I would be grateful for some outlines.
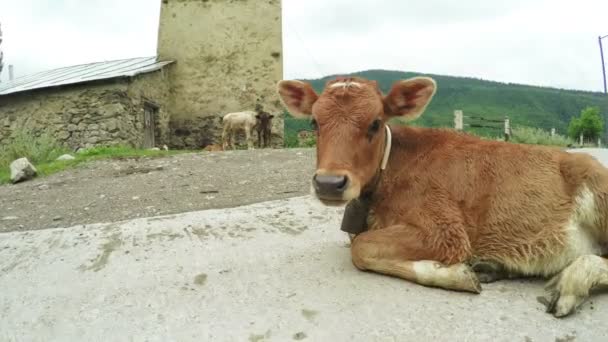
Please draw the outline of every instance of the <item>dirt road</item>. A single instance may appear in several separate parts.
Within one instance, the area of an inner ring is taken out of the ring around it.
[[[0,186],[0,232],[19,230],[29,230],[103,222],[112,222],[134,218],[178,213],[215,208],[224,208],[303,195],[309,192],[309,180],[314,169],[315,149],[262,149],[250,151],[200,152],[163,158],[152,158],[98,161],[50,176],[14,185]]]

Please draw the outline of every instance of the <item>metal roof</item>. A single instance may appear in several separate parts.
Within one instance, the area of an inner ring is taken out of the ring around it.
[[[30,75],[19,77],[11,81],[0,83],[0,96],[15,93],[50,87],[87,82],[98,80],[122,77],[129,77],[158,70],[174,61],[157,61],[157,57],[140,57],[127,59],[100,62],[71,66],[45,71]]]

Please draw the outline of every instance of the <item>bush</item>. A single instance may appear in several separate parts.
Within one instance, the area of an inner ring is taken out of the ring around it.
[[[315,147],[316,145],[316,138],[317,137],[313,136],[301,142],[300,144],[302,147],[306,147],[310,148],[311,147]]]
[[[581,111],[580,117],[574,117],[572,118],[568,128],[568,135],[573,139],[578,139],[581,134],[583,134],[585,140],[590,141],[596,141],[603,131],[604,127],[604,123],[602,117],[601,117],[599,108],[595,107],[587,107]]]
[[[284,146],[287,148],[295,148],[299,147],[298,139],[296,135],[290,132],[285,132],[284,141]]]
[[[24,157],[28,158],[34,165],[54,160],[61,155],[69,151],[60,145],[58,141],[54,139],[51,135],[45,133],[38,136],[26,131],[15,131],[12,136],[12,141],[6,145],[0,146],[0,168],[5,169],[9,167],[10,163],[16,159]]]
[[[520,126],[512,129],[512,133],[511,142],[517,143],[530,144],[544,145],[565,147],[571,144],[574,145],[575,143],[573,140],[565,136],[557,134],[551,136],[550,132],[537,128],[528,127]]]

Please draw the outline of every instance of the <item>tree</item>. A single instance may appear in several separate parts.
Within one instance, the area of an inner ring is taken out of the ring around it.
[[[571,119],[568,129],[568,135],[572,138],[577,140],[582,133],[586,140],[594,141],[601,136],[604,129],[604,123],[600,113],[600,109],[597,107],[587,107],[581,111],[580,117],[575,117]]]

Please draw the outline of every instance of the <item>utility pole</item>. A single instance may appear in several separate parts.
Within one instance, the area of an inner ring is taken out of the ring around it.
[[[598,36],[598,42],[600,47],[600,51],[602,66],[603,79],[604,93],[608,95],[607,83],[606,76],[605,64],[603,50],[602,39],[607,38],[608,34],[604,36]],[[605,124],[605,139],[608,139],[608,125]],[[608,124],[608,113],[604,113],[604,122]]]
[[[606,94],[608,94],[607,83],[606,78],[606,74],[604,58],[602,42],[602,39],[608,37],[608,35],[604,36],[599,36],[598,39],[600,50],[602,65],[603,78],[604,92]]]

